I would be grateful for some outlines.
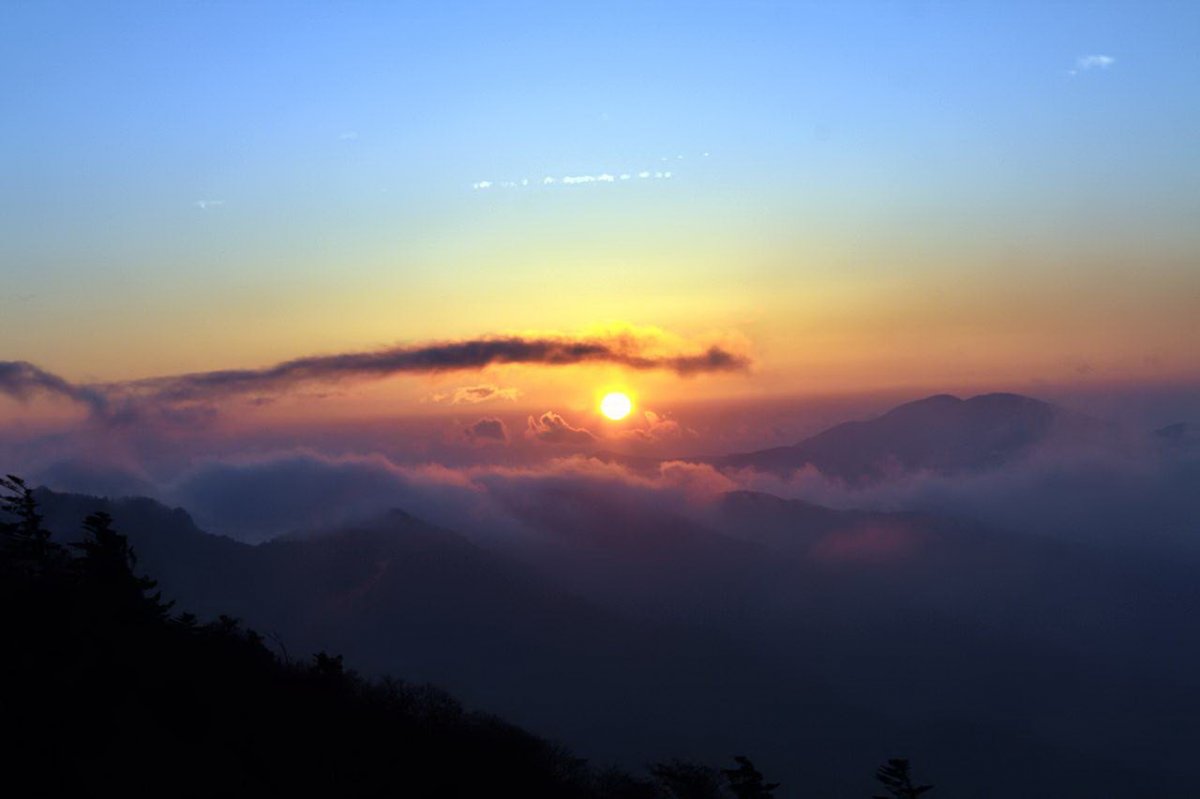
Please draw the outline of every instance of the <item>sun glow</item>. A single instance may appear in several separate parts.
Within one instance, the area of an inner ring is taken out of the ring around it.
[[[628,395],[620,392],[612,392],[605,395],[600,403],[600,410],[603,415],[612,420],[619,420],[624,418],[632,411],[632,402]]]

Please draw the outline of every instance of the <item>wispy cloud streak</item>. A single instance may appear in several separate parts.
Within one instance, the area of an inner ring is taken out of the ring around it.
[[[430,398],[433,402],[447,402],[451,404],[475,404],[495,399],[516,400],[520,395],[519,389],[512,387],[504,387],[487,384],[457,387],[451,392],[441,392],[433,394]]]
[[[674,172],[659,168],[652,170],[623,170],[581,174],[563,175],[547,175],[540,178],[525,177],[518,180],[483,180],[476,181],[471,184],[473,190],[506,189],[557,186],[577,186],[593,184],[617,184],[634,181],[657,180],[668,180],[674,178]],[[671,158],[663,157],[658,160],[662,162],[681,161],[686,157],[681,154]],[[707,159],[711,153],[703,152],[698,158]]]

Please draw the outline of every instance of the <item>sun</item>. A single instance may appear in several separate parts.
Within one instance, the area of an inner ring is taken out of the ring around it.
[[[619,420],[624,418],[632,411],[632,402],[628,395],[621,392],[612,392],[605,395],[600,403],[600,410],[603,415],[612,420]]]

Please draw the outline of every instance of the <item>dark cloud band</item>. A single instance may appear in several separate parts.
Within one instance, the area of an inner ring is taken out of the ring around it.
[[[591,363],[609,363],[637,370],[667,370],[682,376],[746,370],[751,362],[746,357],[715,346],[696,354],[661,354],[649,352],[651,341],[628,334],[609,338],[577,339],[561,337],[496,337],[398,347],[376,351],[304,357],[260,369],[222,370],[102,385],[77,385],[24,361],[0,361],[0,391],[23,401],[38,392],[65,397],[87,405],[96,415],[107,415],[113,398],[120,398],[126,408],[131,400],[169,403],[207,402],[231,395],[281,393],[300,383],[387,378],[392,375],[478,369],[499,364],[562,366]]]
[[[372,352],[350,353],[294,359],[263,369],[215,371],[142,381],[135,385],[168,400],[204,399],[223,394],[279,391],[299,382],[378,378],[399,374],[481,369],[494,364],[525,364],[560,366],[587,363],[611,363],[639,370],[670,370],[682,376],[743,370],[750,366],[747,358],[716,346],[696,355],[646,355],[641,341],[627,336],[610,339],[581,340],[561,338],[501,337],[393,348]]]
[[[103,392],[93,387],[77,385],[25,361],[0,361],[0,393],[25,402],[38,394],[61,397],[86,405],[95,413],[104,413],[108,407],[108,400]]]

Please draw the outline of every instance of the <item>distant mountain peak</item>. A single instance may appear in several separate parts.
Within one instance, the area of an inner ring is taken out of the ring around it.
[[[965,400],[950,394],[938,394],[904,403],[873,419],[843,423],[789,447],[781,447],[715,459],[718,466],[749,468],[786,474],[810,465],[827,476],[853,484],[871,483],[893,475],[917,471],[950,473],[988,469],[1025,456],[1040,444],[1061,433],[1090,434],[1104,427],[1099,422],[1043,401],[1015,393],[997,392],[973,396]]]
[[[963,401],[965,405],[979,407],[1006,408],[1041,408],[1061,410],[1051,403],[1025,395],[1007,392],[994,392],[974,396]]]
[[[1032,410],[1055,412],[1060,409],[1048,402],[1024,395],[1008,392],[994,392],[971,396],[967,400],[951,394],[937,394],[902,404],[886,412],[881,418],[920,412],[933,412],[950,411],[979,413],[1009,411]]]
[[[954,395],[942,393],[933,395],[901,404],[887,412],[894,413],[907,408],[922,407],[942,407],[962,404],[964,400]]]

